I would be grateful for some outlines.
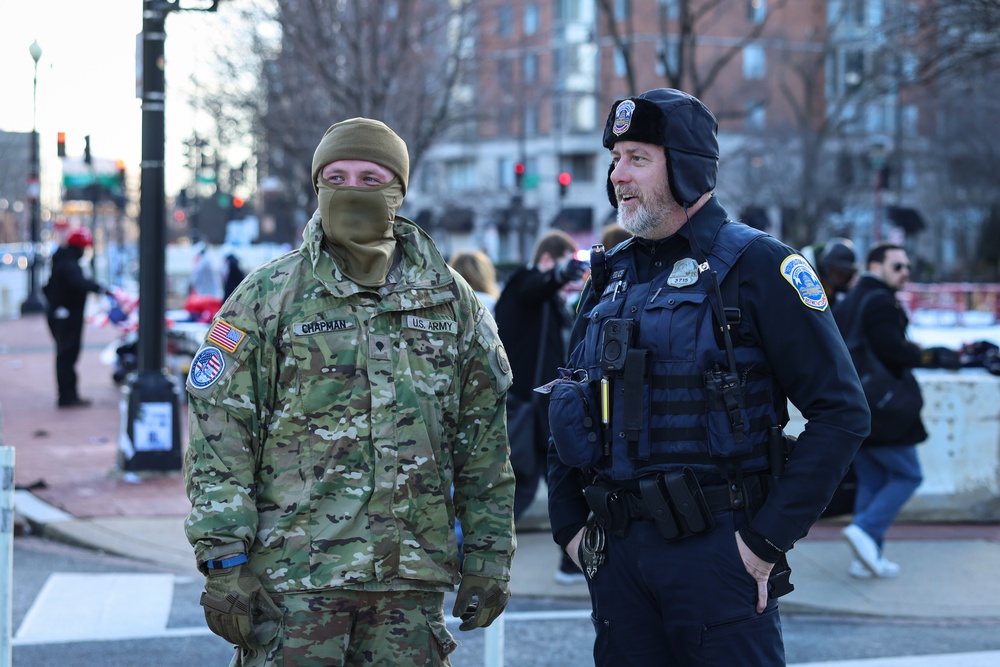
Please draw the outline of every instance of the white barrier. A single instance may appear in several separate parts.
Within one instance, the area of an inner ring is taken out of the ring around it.
[[[14,499],[15,486],[14,477],[14,448],[3,446],[2,431],[2,415],[0,415],[0,584],[0,645],[0,667],[9,667],[12,663],[12,586],[13,552]]]
[[[912,521],[983,522],[1000,520],[1000,378],[979,369],[966,369],[956,372],[952,371],[917,369],[915,374],[924,395],[923,421],[930,437],[917,448],[925,480],[900,514],[899,519]],[[790,434],[799,434],[804,426],[804,419],[795,407],[789,404],[791,420],[785,431]]]

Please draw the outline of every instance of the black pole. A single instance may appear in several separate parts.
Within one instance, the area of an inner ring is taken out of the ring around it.
[[[128,388],[127,438],[122,438],[121,461],[123,470],[181,470],[181,456],[177,382],[165,372],[165,330],[164,321],[166,301],[165,256],[166,245],[164,164],[165,146],[165,79],[164,72],[165,18],[172,5],[161,0],[143,0],[142,59],[142,143],[139,252],[140,256],[138,358],[138,370]]]
[[[36,121],[33,120],[33,127],[31,135],[29,184],[31,199],[30,224],[31,260],[28,276],[28,292],[25,300],[21,306],[21,315],[43,313],[46,307],[39,296],[37,275],[38,261],[37,249],[40,241],[39,234],[40,206],[40,173],[39,138],[37,130]],[[36,57],[33,96],[33,105],[36,106],[37,92],[37,73],[38,61]]]

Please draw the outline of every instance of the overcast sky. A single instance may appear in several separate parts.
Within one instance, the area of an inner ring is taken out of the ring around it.
[[[141,157],[141,107],[136,95],[136,42],[142,26],[142,0],[0,0],[0,131],[29,132],[32,127],[32,81],[35,64],[28,48],[36,39],[43,52],[38,64],[37,127],[40,134],[43,187],[57,187],[59,175],[55,144],[57,131],[67,132],[67,154],[79,156],[83,154],[84,136],[90,134],[93,155],[115,160],[124,159],[130,172],[136,173]],[[166,19],[167,74],[166,163],[167,194],[172,194],[191,177],[185,170],[182,142],[191,136],[191,127],[198,121],[186,102],[194,90],[190,80],[195,63],[212,58],[218,17],[204,12],[172,12]]]

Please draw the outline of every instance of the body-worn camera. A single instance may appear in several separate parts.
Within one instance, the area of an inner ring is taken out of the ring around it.
[[[613,318],[605,321],[602,328],[601,345],[601,371],[608,373],[618,373],[623,372],[628,350],[634,338],[636,323],[632,320],[617,318]]]

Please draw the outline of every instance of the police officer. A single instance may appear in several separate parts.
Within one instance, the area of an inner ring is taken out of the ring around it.
[[[604,146],[612,152],[608,188],[620,224],[636,236],[608,253],[592,252],[592,278],[583,296],[568,372],[552,388],[550,399],[549,508],[553,537],[581,564],[588,579],[596,631],[594,654],[596,665],[782,665],[784,656],[776,597],[791,589],[785,555],[819,516],[869,428],[869,412],[857,377],[815,272],[799,254],[768,235],[731,220],[714,195],[719,155],[716,118],[698,99],[675,89],[657,89],[613,103],[604,132]],[[795,446],[779,429],[788,421],[786,397],[802,411],[809,423]]]
[[[493,320],[466,282],[451,270],[426,233],[397,213],[406,191],[409,164],[405,142],[376,119],[355,118],[332,125],[314,151],[312,176],[320,206],[306,227],[302,246],[250,272],[223,306],[193,362],[188,379],[191,436],[185,465],[187,493],[193,505],[185,528],[206,581],[202,602],[209,628],[240,648],[234,664],[247,666],[303,664],[343,665],[372,664],[446,665],[456,643],[444,625],[443,595],[459,583],[453,614],[462,618],[461,631],[489,625],[505,608],[513,552],[513,479],[505,427],[505,397],[513,378]],[[464,530],[462,566],[454,529],[457,518]]]

